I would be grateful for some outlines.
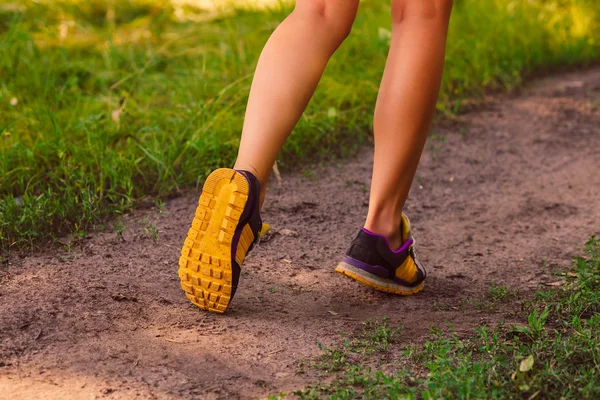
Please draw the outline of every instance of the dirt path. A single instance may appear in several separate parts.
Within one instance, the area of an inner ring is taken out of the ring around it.
[[[404,325],[403,340],[419,343],[431,327],[451,320],[459,334],[482,324],[510,318],[510,312],[489,312],[470,304],[487,297],[492,280],[525,294],[552,279],[551,270],[566,267],[587,238],[600,228],[600,68],[586,72],[560,75],[534,82],[519,96],[494,98],[450,127],[438,127],[428,145],[406,209],[415,227],[419,255],[430,273],[424,292],[405,299],[375,292],[331,272],[366,215],[371,162],[370,149],[365,149],[358,158],[341,165],[315,168],[311,174],[284,176],[281,189],[271,189],[264,216],[276,232],[288,228],[299,236],[274,234],[249,257],[242,274],[241,285],[228,314],[221,316],[201,312],[189,304],[179,287],[176,273],[179,250],[197,199],[195,193],[166,202],[163,214],[141,209],[127,219],[123,242],[113,232],[90,237],[71,249],[13,258],[0,283],[0,399],[132,399],[221,399],[254,398],[303,386],[315,377],[296,374],[297,362],[319,354],[315,342],[338,342],[340,332],[354,332],[364,320],[388,316],[393,324]],[[155,243],[146,216],[161,230]]]

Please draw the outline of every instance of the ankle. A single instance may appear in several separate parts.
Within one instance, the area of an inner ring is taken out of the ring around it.
[[[387,241],[389,246],[392,250],[396,250],[402,246],[402,238],[399,224],[390,224],[390,220],[376,220],[368,218],[363,227],[370,232],[383,236]]]
[[[264,182],[264,174],[260,174],[256,168],[254,166],[245,164],[241,164],[238,162],[236,162],[233,168],[234,169],[238,171],[243,171],[251,173],[255,178],[257,178],[261,185],[261,188],[265,186]]]

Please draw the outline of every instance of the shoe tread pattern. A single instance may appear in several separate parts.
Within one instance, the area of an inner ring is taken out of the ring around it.
[[[183,246],[179,263],[179,270],[180,284],[187,298],[194,304],[202,309],[218,313],[222,313],[226,310],[231,299],[233,278],[232,273],[231,247],[236,228],[241,217],[249,194],[249,188],[248,183],[242,175],[231,169],[218,169],[209,175],[204,185],[197,209]]]

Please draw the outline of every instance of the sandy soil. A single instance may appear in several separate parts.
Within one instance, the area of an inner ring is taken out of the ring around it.
[[[452,123],[437,127],[424,155],[406,210],[413,222],[420,257],[430,274],[424,292],[406,299],[372,291],[332,272],[366,215],[372,151],[367,147],[353,160],[313,168],[310,173],[284,174],[282,188],[271,187],[264,216],[275,232],[247,259],[238,292],[228,312],[222,316],[202,312],[189,304],[178,285],[177,258],[197,200],[196,192],[166,202],[162,215],[153,209],[139,210],[127,217],[123,241],[114,233],[96,234],[67,249],[48,249],[44,252],[12,256],[8,270],[0,274],[0,398],[13,399],[216,399],[261,398],[270,393],[295,389],[315,380],[314,376],[296,373],[297,363],[320,354],[315,342],[332,343],[340,340],[340,332],[356,332],[365,320],[387,316],[393,324],[403,324],[402,340],[418,344],[427,338],[428,328],[451,321],[458,332],[466,333],[480,325],[510,318],[510,311],[489,312],[479,307],[461,307],[467,301],[487,298],[492,280],[526,294],[555,279],[550,271],[567,267],[589,235],[600,229],[600,69],[559,75],[535,81],[517,95],[494,97]],[[144,230],[152,220],[160,232],[156,243]]]

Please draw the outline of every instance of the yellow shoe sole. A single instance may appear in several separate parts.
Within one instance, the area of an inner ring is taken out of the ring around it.
[[[201,309],[217,313],[223,313],[227,308],[232,296],[233,275],[232,264],[232,244],[235,232],[241,217],[249,195],[249,184],[243,175],[231,169],[218,169],[211,173],[205,182],[196,212],[190,229],[181,252],[178,274],[181,280],[180,284],[186,296],[190,301]]]
[[[362,284],[377,290],[379,291],[406,296],[415,294],[424,289],[424,282],[414,287],[405,286],[391,280],[382,278],[358,268],[345,262],[341,262],[336,268],[335,271],[356,281]]]

